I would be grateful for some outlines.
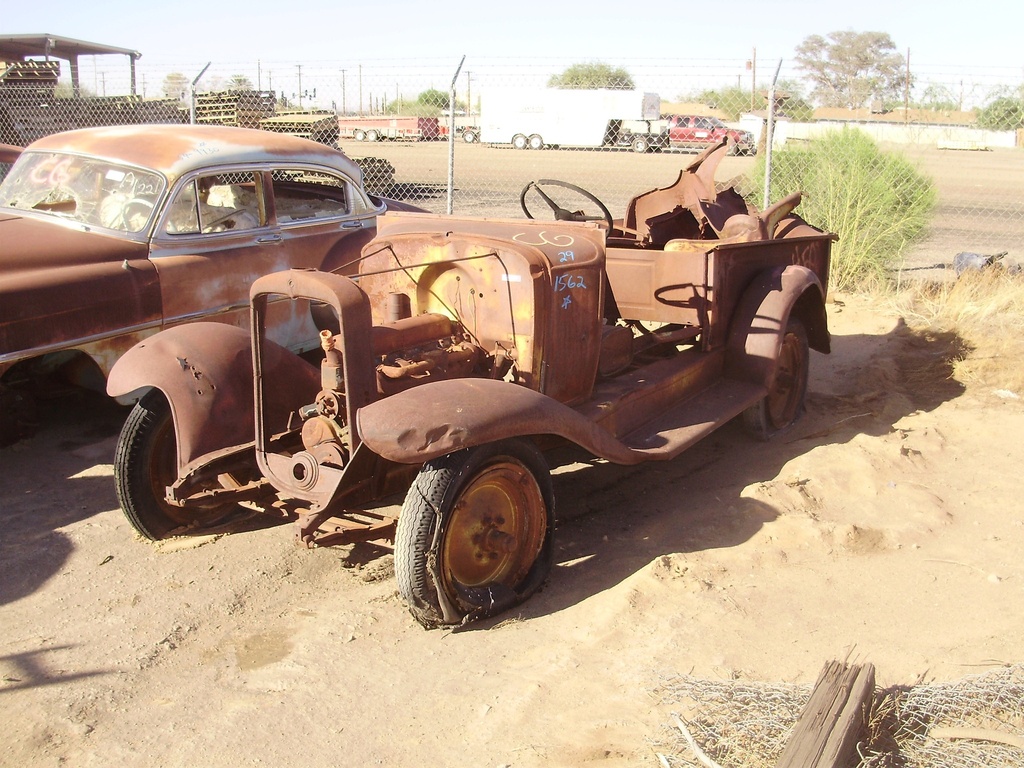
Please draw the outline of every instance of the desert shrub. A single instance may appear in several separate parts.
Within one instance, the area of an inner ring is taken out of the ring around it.
[[[773,154],[771,196],[774,201],[799,189],[805,195],[797,212],[811,224],[840,235],[833,247],[830,286],[842,290],[861,288],[886,280],[894,267],[898,266],[906,247],[923,233],[936,199],[933,183],[900,154],[882,151],[869,136],[855,129],[841,129],[805,144],[790,144]],[[763,189],[764,160],[761,156],[753,174],[756,189]]]
[[[913,328],[956,333],[973,351],[953,363],[953,377],[965,385],[980,386],[1010,392],[1019,397],[1024,397],[1024,369],[1020,364],[1024,351],[1024,273],[1011,268],[1005,269],[997,265],[985,269],[965,272],[955,280],[934,283],[919,281],[908,283],[892,295],[897,310]]]

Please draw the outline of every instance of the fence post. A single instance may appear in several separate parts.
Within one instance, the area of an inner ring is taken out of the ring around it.
[[[772,164],[775,96],[775,89],[782,63],[782,59],[780,59],[770,85],[768,96],[768,109],[766,127],[764,196],[762,209],[768,208],[770,204],[770,195]]]
[[[453,214],[454,165],[455,119],[456,83],[465,59],[464,54],[452,78],[449,95],[448,166],[447,193],[447,206],[446,210],[448,215]]]
[[[196,77],[192,80],[190,90],[190,124],[196,124],[196,86],[198,82],[210,66],[212,62],[208,62]]]

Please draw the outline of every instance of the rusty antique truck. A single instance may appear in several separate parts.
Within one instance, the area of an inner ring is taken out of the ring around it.
[[[568,441],[620,465],[671,458],[737,416],[763,439],[790,426],[802,410],[808,375],[808,348],[829,352],[825,299],[832,236],[794,215],[798,193],[759,213],[732,189],[715,190],[714,168],[728,149],[724,143],[704,153],[670,186],[636,196],[620,221],[594,196],[564,181],[530,182],[520,196],[526,219],[475,219],[417,213],[387,213],[351,276],[295,269],[259,277],[251,288],[251,333],[225,324],[198,323],[165,330],[131,349],[110,373],[111,395],[142,395],[121,433],[114,465],[122,509],[140,533],[152,539],[204,530],[242,508],[292,517],[300,541],[310,546],[392,538],[398,587],[416,620],[428,628],[496,614],[525,599],[541,585],[553,561],[554,498],[545,450]],[[323,330],[320,367],[266,339],[267,314],[276,302],[308,300]],[[571,194],[583,196],[596,211],[569,210],[555,201]],[[404,489],[406,496],[397,519],[379,501]],[[533,219],[538,199],[551,208],[555,222]]]

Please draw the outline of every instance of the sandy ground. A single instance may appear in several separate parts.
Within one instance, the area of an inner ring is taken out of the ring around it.
[[[621,468],[569,453],[557,457],[558,561],[544,590],[511,614],[457,632],[421,630],[397,598],[388,547],[371,545],[309,551],[296,547],[287,526],[153,545],[135,537],[116,505],[110,463],[123,412],[86,398],[55,405],[37,437],[0,451],[0,718],[4,734],[3,766],[593,766],[658,765],[650,745],[669,721],[671,706],[654,694],[661,676],[681,673],[725,680],[813,682],[825,661],[848,656],[876,664],[880,686],[953,679],[1024,658],[1024,507],[1017,494],[1024,402],[1005,391],[964,389],[949,378],[948,358],[961,352],[959,339],[911,334],[895,316],[859,297],[829,305],[835,352],[813,358],[808,414],[793,431],[771,445],[753,442],[731,424],[672,463]]]

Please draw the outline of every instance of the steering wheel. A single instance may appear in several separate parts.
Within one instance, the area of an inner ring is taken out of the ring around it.
[[[536,219],[528,207],[526,200],[527,195],[532,188],[551,209],[557,221],[574,221],[578,222],[603,220],[607,223],[609,232],[614,226],[612,217],[606,206],[594,195],[578,186],[564,181],[549,179],[539,179],[528,183],[523,189],[520,196],[520,204],[525,215],[530,219]],[[600,211],[601,215],[586,215],[582,209],[571,211],[559,205],[541,188],[545,186],[550,187],[561,187],[571,191],[597,206]]]
[[[134,228],[132,222],[137,216],[143,216],[143,224],[148,221],[154,206],[153,202],[141,197],[134,197],[124,202],[121,206],[119,218],[110,226],[130,232],[137,232],[142,227]]]

